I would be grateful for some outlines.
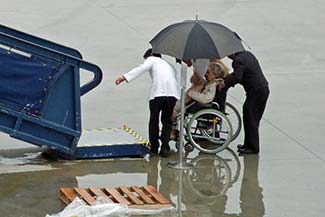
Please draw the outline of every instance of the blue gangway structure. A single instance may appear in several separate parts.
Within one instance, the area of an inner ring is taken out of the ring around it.
[[[42,147],[52,150],[70,158],[92,158],[143,155],[147,152],[147,148],[143,144],[143,140],[140,144],[130,141],[127,146],[133,146],[126,151],[120,143],[118,147],[110,142],[109,148],[107,145],[92,147],[91,145],[84,148],[78,148],[78,142],[82,133],[82,123],[80,98],[99,85],[102,80],[103,74],[99,66],[83,60],[80,52],[76,50],[11,28],[1,25],[0,27],[0,130],[14,138]],[[80,68],[93,74],[92,79],[88,82],[80,86]]]

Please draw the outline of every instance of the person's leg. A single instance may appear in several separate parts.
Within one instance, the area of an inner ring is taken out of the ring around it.
[[[161,120],[162,124],[162,128],[161,137],[162,145],[161,149],[164,149],[168,151],[170,150],[169,143],[171,130],[172,128],[172,122],[171,118],[174,107],[176,102],[176,98],[172,97],[164,97],[165,99],[162,108]]]
[[[247,130],[248,132],[249,126],[249,118],[248,120],[249,114],[248,116],[249,112],[248,110],[249,108],[248,106],[247,97],[243,105],[243,120],[244,136],[244,142],[242,146],[239,148],[248,148],[248,142],[249,144],[248,137],[246,134]]]
[[[254,119],[255,119],[254,123],[256,123],[256,128],[254,134],[255,132],[252,143],[254,145],[254,149],[258,151],[259,153],[259,143],[260,145],[259,138],[259,127],[261,119],[265,110],[266,105],[269,94],[269,90],[268,87],[267,87],[258,91],[258,93],[256,93],[256,99],[254,107]]]
[[[154,99],[149,101],[150,116],[149,121],[149,140],[151,144],[151,152],[154,153],[158,153],[159,145],[159,123],[160,105],[161,104],[160,101],[162,101],[158,98],[154,98]]]
[[[172,114],[172,121],[175,122],[176,122],[177,116],[180,111],[180,100],[177,100],[174,107]]]
[[[256,117],[255,113],[256,109],[256,101],[254,96],[247,96],[243,108],[243,120],[245,136],[244,137],[244,145],[243,143],[244,148],[248,148],[257,153],[259,152],[259,143],[258,126],[258,122],[256,121]]]
[[[249,138],[249,142],[250,142],[248,147],[253,150],[257,153],[259,153],[259,123],[257,111],[258,109],[257,101],[255,101],[255,103],[251,106],[250,111],[251,111],[250,116],[250,128],[248,131]]]
[[[270,88],[266,87],[262,89],[261,89],[257,95],[257,115],[256,117],[259,125],[259,123],[264,113],[267,102],[269,95],[269,89]]]

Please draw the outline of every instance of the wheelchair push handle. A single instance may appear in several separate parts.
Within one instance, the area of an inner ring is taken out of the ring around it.
[[[91,80],[82,86],[80,88],[80,95],[82,96],[99,85],[102,80],[103,76],[102,70],[96,65],[85,61],[81,61],[80,64],[80,68],[84,69],[93,73],[94,76],[93,76],[92,80]]]

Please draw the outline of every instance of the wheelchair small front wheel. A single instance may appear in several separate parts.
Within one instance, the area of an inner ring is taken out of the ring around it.
[[[184,144],[184,148],[186,152],[192,152],[194,149],[193,145],[189,142],[188,142]],[[176,150],[179,151],[179,143],[178,140],[175,144]]]
[[[221,112],[217,110],[213,109],[204,109],[192,115],[187,127],[187,133],[191,144],[198,149],[203,152],[212,154],[217,153],[223,150],[228,146],[231,141],[232,137],[232,126],[228,118]]]
[[[193,145],[189,142],[188,142],[184,145],[185,151],[190,152],[192,152],[194,149]]]

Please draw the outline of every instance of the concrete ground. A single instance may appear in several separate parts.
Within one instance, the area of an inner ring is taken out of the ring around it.
[[[0,134],[0,216],[20,216],[29,217],[44,216],[48,213],[57,213],[65,207],[57,198],[57,189],[62,186],[84,186],[153,185],[179,208],[172,216],[220,216],[277,217],[324,217],[325,210],[323,202],[325,198],[325,146],[323,145],[325,128],[324,72],[325,62],[325,47],[323,43],[325,15],[324,16],[325,2],[320,0],[291,0],[283,1],[229,0],[173,1],[167,0],[160,2],[146,0],[128,1],[97,0],[59,1],[54,2],[37,0],[25,2],[18,0],[2,1],[0,12],[0,23],[80,50],[86,60],[99,65],[104,72],[104,80],[99,87],[82,98],[82,108],[83,128],[120,127],[125,124],[147,137],[148,105],[146,100],[151,78],[146,75],[129,84],[116,87],[113,81],[121,74],[142,62],[142,54],[149,46],[148,42],[159,30],[172,23],[188,19],[194,19],[196,14],[202,19],[222,23],[237,32],[249,45],[258,58],[270,83],[271,93],[266,111],[261,124],[261,153],[257,156],[238,157],[234,151],[227,150],[215,156],[206,156],[193,152],[188,156],[196,166],[192,170],[180,171],[168,168],[167,163],[177,159],[177,153],[166,159],[154,158],[89,161],[47,161],[39,158],[38,151],[35,147]],[[235,87],[229,93],[229,101],[240,109],[244,99],[243,88]],[[233,150],[242,140],[243,134],[229,146]],[[82,75],[83,82],[87,81],[87,75]],[[128,107],[132,102],[132,110]]]

